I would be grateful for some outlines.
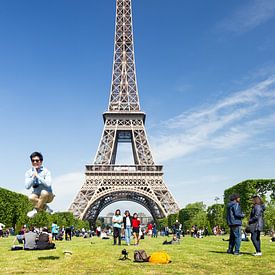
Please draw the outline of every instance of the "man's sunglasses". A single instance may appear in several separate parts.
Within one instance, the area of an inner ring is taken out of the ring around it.
[[[40,162],[42,160],[38,159],[32,159],[32,162],[35,163],[36,162]]]

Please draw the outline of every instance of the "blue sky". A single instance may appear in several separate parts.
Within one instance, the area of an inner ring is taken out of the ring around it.
[[[216,196],[222,198],[224,189],[249,178],[275,178],[275,0],[228,1],[212,0],[185,1],[181,0],[133,0],[133,11],[136,67],[141,109],[146,112],[146,130],[156,164],[164,164],[165,182],[182,208],[189,202],[202,201],[209,205],[213,203]],[[95,1],[54,0],[49,1],[21,0],[3,0],[0,7],[0,117],[1,133],[0,152],[1,186],[16,191],[27,193],[24,189],[24,173],[30,167],[29,158],[30,152],[38,150],[44,154],[45,164],[52,172],[54,189],[57,196],[53,205],[54,210],[66,210],[83,183],[84,165],[93,161],[103,129],[102,113],[107,110],[112,72],[115,8],[115,0]]]

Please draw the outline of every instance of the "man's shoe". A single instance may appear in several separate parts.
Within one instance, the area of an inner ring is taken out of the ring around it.
[[[254,256],[262,256],[262,253],[261,252],[257,252],[252,254]]]
[[[45,209],[45,212],[51,214],[53,213],[53,210],[47,205]]]
[[[37,213],[37,211],[38,210],[34,209],[33,210],[28,212],[27,215],[29,218],[33,218]]]
[[[231,250],[227,250],[228,255],[229,254],[233,254],[233,251]]]
[[[234,252],[233,255],[237,256],[241,256],[243,255],[239,252]]]

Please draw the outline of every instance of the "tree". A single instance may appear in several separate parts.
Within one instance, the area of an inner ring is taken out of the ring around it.
[[[186,205],[186,207],[180,210],[179,213],[179,222],[182,223],[184,231],[189,230],[192,226],[193,225],[197,225],[198,227],[202,227],[209,226],[209,223],[207,217],[206,210],[206,206],[202,203],[204,202],[197,202]]]
[[[265,212],[264,213],[265,226],[266,230],[269,230],[274,231],[275,227],[275,200],[272,200],[268,203],[267,203]]]
[[[27,196],[1,188],[0,189],[0,222],[4,223],[8,227],[13,226],[17,231],[21,228],[23,224],[27,224],[29,226],[43,227],[45,226],[50,228],[53,221],[57,222],[59,226],[70,226],[74,225],[76,229],[77,228],[84,228],[88,229],[89,225],[88,221],[83,221],[78,219],[74,217],[72,213],[68,212],[62,212],[56,213],[51,215],[45,212],[39,212],[34,218],[30,219],[27,216],[27,212],[31,210],[33,207],[29,201]]]
[[[274,228],[274,212],[275,190],[275,179],[258,179],[254,180],[250,179],[237,184],[230,188],[224,191],[224,201],[225,205],[229,200],[229,196],[234,193],[238,193],[241,198],[241,202],[240,202],[242,209],[245,214],[244,224],[246,224],[248,220],[251,210],[251,197],[256,194],[261,196],[266,204],[267,203],[267,208],[264,215],[265,223],[266,224],[265,228],[268,229]],[[270,195],[270,202],[267,202],[267,195],[271,194]]]
[[[168,217],[168,225],[171,229],[172,228],[178,218],[178,214],[170,214]]]
[[[158,230],[160,230],[164,227],[167,227],[168,225],[168,218],[167,217],[165,218],[159,219],[157,220],[157,224]]]
[[[207,208],[207,217],[210,224],[211,230],[214,226],[218,225],[221,227],[225,227],[226,225],[226,223],[224,217],[224,205],[222,204],[213,204]]]

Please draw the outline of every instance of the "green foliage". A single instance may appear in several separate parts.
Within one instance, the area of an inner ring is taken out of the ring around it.
[[[224,191],[224,200],[225,206],[229,200],[229,196],[234,193],[238,193],[240,195],[241,199],[241,205],[243,212],[248,216],[251,210],[251,197],[256,194],[260,195],[265,201],[266,195],[269,192],[271,192],[271,198],[275,198],[275,179],[260,179],[252,180],[254,179],[250,179],[245,181],[244,181],[233,186],[233,187],[229,188]]]
[[[58,212],[51,215],[51,222],[53,222],[57,224],[62,227],[63,226],[65,227],[75,225],[76,221],[72,213],[68,212]]]
[[[55,222],[60,226],[73,226],[80,229],[84,227],[86,229],[90,228],[88,221],[82,221],[74,217],[72,213],[68,212],[61,212],[55,213],[51,215],[45,212],[39,212],[34,218],[30,219],[27,216],[27,212],[31,210],[33,207],[29,201],[27,196],[1,188],[0,189],[0,222],[4,224],[7,228],[13,226],[18,232],[24,223],[29,226],[42,227],[46,226],[46,227],[50,228],[52,223]]]
[[[207,216],[210,226],[211,230],[214,226],[218,225],[221,227],[226,227],[226,222],[224,218],[224,205],[222,204],[213,204],[213,205],[208,207],[207,210]]]
[[[164,227],[167,227],[168,225],[168,217],[160,219],[157,220],[157,224],[158,230],[159,230]]]
[[[229,196],[234,193],[238,193],[240,195],[241,201],[240,203],[243,211],[246,217],[244,220],[244,224],[246,224],[251,211],[251,207],[252,205],[251,201],[251,197],[256,194],[260,195],[263,199],[265,201],[268,193],[270,193],[271,202],[267,204],[267,209],[265,212],[265,219],[266,229],[271,229],[270,226],[274,228],[274,220],[272,217],[273,210],[274,212],[272,201],[275,201],[275,179],[258,179],[254,180],[250,179],[245,181],[244,181],[233,186],[233,187],[229,188],[224,191],[224,200],[225,206],[229,200]]]
[[[265,213],[264,212],[265,225],[266,229],[271,230],[275,230],[275,200],[271,200],[268,204],[267,202]]]
[[[167,219],[168,223],[168,226],[171,228],[175,223],[178,218],[178,214],[171,214],[167,216],[169,217]]]
[[[202,228],[210,225],[208,219],[207,220],[206,206],[202,203],[204,202],[194,202],[196,203],[189,204],[184,208],[179,211],[179,221],[183,226],[183,230],[185,231],[191,228],[193,225],[197,225],[197,226]]]
[[[9,227],[13,226],[15,228],[20,229],[20,227],[24,224],[28,222],[28,219],[26,215],[28,211],[32,210],[32,206],[27,197],[24,195],[13,192],[6,189],[0,188],[0,222],[4,223],[7,226],[5,227]]]

